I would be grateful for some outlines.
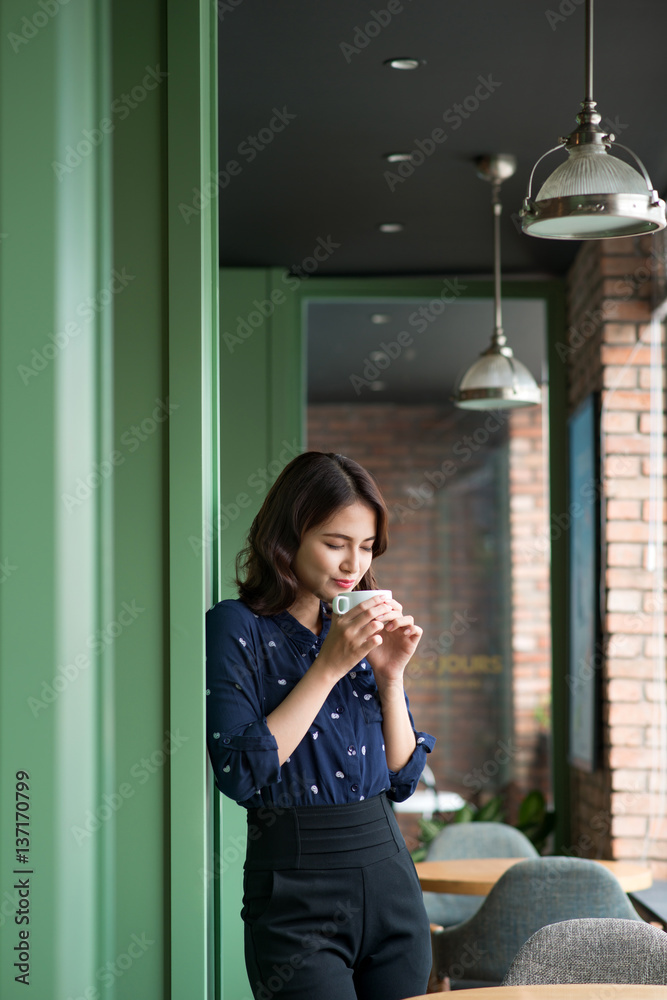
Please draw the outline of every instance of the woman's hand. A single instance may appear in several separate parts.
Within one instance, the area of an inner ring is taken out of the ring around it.
[[[381,634],[386,626],[381,619],[386,615],[391,616],[396,613],[393,607],[396,603],[383,597],[376,596],[363,602],[341,615],[333,613],[329,631],[315,662],[331,671],[335,678],[334,682],[340,679],[364,658],[369,659],[370,651],[377,651],[383,641]]]
[[[381,698],[386,688],[398,684],[402,687],[404,670],[414,653],[423,633],[422,629],[415,624],[412,616],[405,616],[401,605],[393,599],[386,602],[390,606],[388,611],[381,612],[376,620],[383,625],[382,640],[366,657],[372,668]]]
[[[328,634],[313,663],[286,697],[267,717],[267,725],[276,740],[280,765],[284,763],[298,745],[336,683],[373,649],[383,642],[379,634],[384,628],[383,623],[376,620],[376,616],[381,613],[391,613],[392,609],[388,602],[376,597],[364,602],[341,616],[333,614]]]
[[[422,635],[422,629],[415,625],[412,616],[403,616],[401,604],[380,596],[366,600],[342,615],[333,614],[330,629],[318,657],[306,676],[317,667],[325,672],[332,684],[339,680],[364,658],[371,664],[382,706],[382,724],[387,765],[390,770],[396,772],[406,765],[416,746],[415,735],[409,718],[403,686],[403,673]]]
[[[378,623],[383,625],[382,642],[366,658],[371,665],[381,701],[383,718],[382,725],[385,743],[387,764],[390,771],[398,772],[407,764],[416,747],[416,739],[407,709],[403,680],[404,671],[417,646],[422,635],[422,629],[415,625],[413,617],[403,615],[402,605],[392,599],[388,610],[378,615]]]

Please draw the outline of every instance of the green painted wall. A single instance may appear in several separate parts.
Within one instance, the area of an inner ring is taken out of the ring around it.
[[[9,0],[1,7],[0,122],[0,558],[0,848],[1,996],[26,996],[13,965],[21,928],[28,931],[31,994],[40,998],[204,998],[208,969],[206,862],[209,849],[205,802],[206,771],[203,724],[203,615],[212,591],[213,560],[187,540],[203,533],[216,473],[215,337],[217,327],[216,206],[208,205],[186,220],[181,209],[215,169],[215,10],[190,0],[84,0],[66,5]],[[14,815],[17,771],[29,774],[28,861],[17,860]],[[29,878],[29,924],[14,923],[20,898],[15,867]]]

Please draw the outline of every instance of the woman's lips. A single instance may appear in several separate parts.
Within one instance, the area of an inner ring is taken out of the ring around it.
[[[334,583],[342,589],[349,589],[354,586],[355,582],[354,580],[335,580]]]

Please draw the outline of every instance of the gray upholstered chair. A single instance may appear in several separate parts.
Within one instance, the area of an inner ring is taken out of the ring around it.
[[[570,919],[543,927],[530,937],[517,954],[503,980],[502,985],[517,985],[595,983],[648,984],[667,985],[667,933],[637,920],[607,918]]]
[[[514,827],[499,822],[473,822],[469,823],[454,823],[447,826],[436,836],[429,846],[425,861],[473,858],[538,857],[538,852],[526,836]],[[424,892],[424,901],[427,913],[431,922],[446,927],[458,924],[470,918],[482,905],[485,897]]]
[[[540,928],[559,921],[591,917],[611,917],[641,921],[617,879],[608,869],[589,860],[564,857],[547,857],[521,861],[509,868],[497,882],[476,914],[462,924],[443,929],[433,936],[434,972],[437,979],[449,977],[454,988],[500,984],[522,945]]]

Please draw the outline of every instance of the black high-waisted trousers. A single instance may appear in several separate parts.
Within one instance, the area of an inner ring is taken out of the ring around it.
[[[431,964],[429,924],[415,868],[385,794],[362,802],[346,805],[248,810],[248,850],[245,864],[243,910],[246,965],[255,1000],[400,1000],[425,993]]]

